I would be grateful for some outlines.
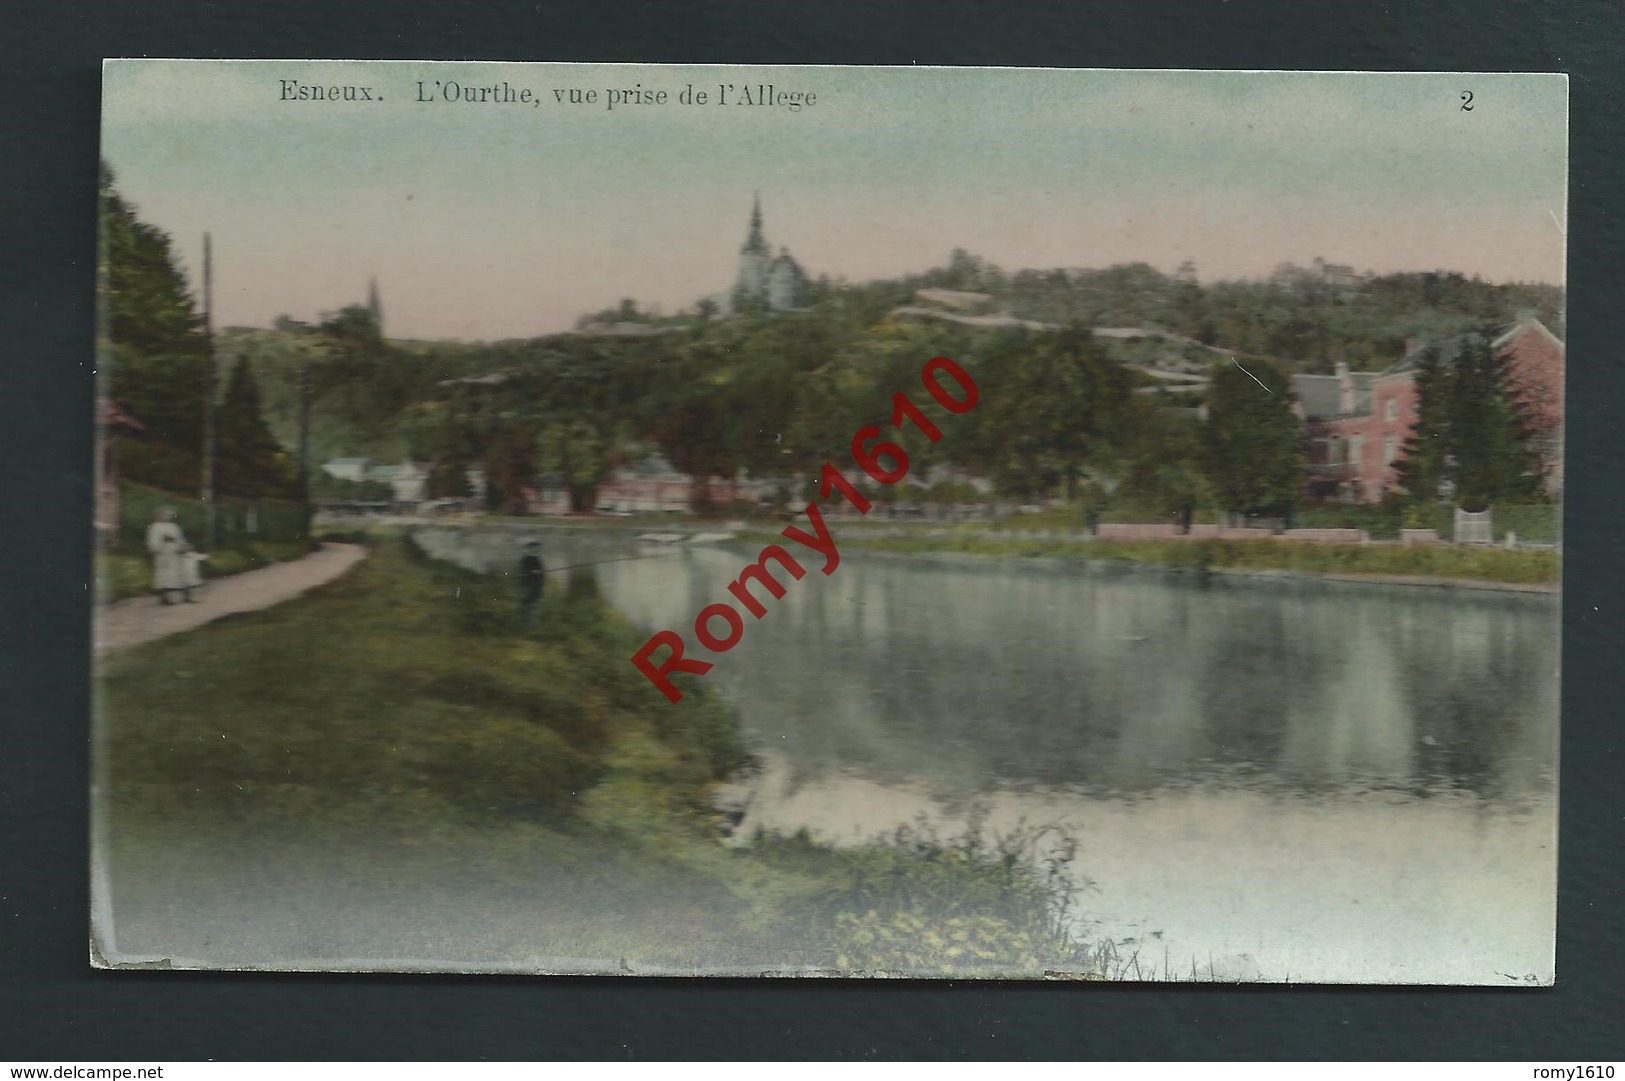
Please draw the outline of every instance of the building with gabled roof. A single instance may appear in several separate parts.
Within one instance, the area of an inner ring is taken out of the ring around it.
[[[1491,343],[1496,353],[1507,361],[1506,376],[1510,391],[1528,429],[1543,471],[1545,489],[1550,494],[1561,494],[1564,484],[1564,390],[1566,374],[1566,351],[1564,343],[1538,319],[1530,317],[1519,322]]]

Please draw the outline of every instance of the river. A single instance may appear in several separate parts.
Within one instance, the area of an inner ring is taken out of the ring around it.
[[[992,830],[1056,823],[1078,838],[1081,896],[1074,930],[1090,941],[1110,941],[1146,975],[1178,978],[1515,984],[1551,982],[1555,911],[1559,627],[1557,597],[1306,580],[1197,578],[1152,570],[1089,570],[1038,561],[908,558],[847,551],[830,577],[809,568],[726,655],[708,656],[694,644],[693,617],[725,592],[756,549],[727,546],[649,546],[577,530],[547,534],[550,566],[610,560],[592,567],[604,599],[645,629],[673,628],[716,666],[704,679],[733,705],[764,768],[746,782],[744,831],[804,829],[834,844],[857,843],[924,818],[949,834],[978,812]],[[475,569],[509,568],[517,552],[517,533],[428,530],[430,549]]]

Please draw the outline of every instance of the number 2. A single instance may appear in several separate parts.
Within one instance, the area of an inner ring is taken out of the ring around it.
[[[1474,93],[1469,90],[1461,92],[1460,97],[1461,102],[1460,111],[1472,111],[1473,107]]]

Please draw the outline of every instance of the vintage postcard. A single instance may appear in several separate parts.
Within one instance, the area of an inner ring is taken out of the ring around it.
[[[92,963],[108,967],[1535,985],[1554,981],[1568,82],[1563,75],[115,60],[105,66],[99,274]]]

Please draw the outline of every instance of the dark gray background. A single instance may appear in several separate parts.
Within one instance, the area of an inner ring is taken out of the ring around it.
[[[1129,2],[796,4],[765,2],[453,3],[143,0],[141,4],[13,0],[0,40],[0,352],[6,376],[0,402],[0,821],[0,1060],[463,1058],[1510,1058],[1572,1063],[1622,1056],[1622,806],[1620,779],[1621,556],[1625,554],[1620,411],[1625,408],[1620,220],[1624,200],[1622,5],[1605,2]],[[551,60],[1533,71],[1571,71],[1570,356],[1563,777],[1558,985],[1548,990],[1237,988],[312,976],[97,972],[87,967],[86,776],[92,317],[99,60],[106,56]]]

